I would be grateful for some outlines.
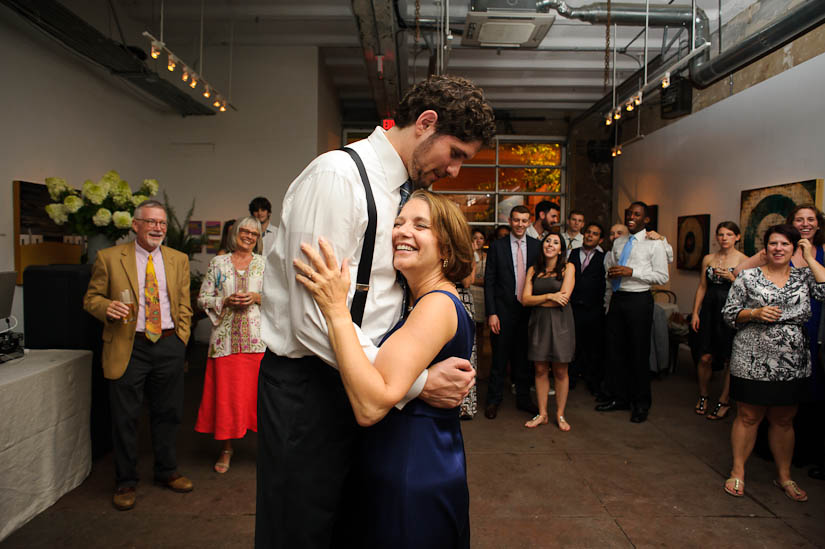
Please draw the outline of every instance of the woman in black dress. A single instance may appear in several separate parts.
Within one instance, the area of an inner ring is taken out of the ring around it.
[[[696,414],[705,415],[708,407],[710,380],[714,371],[724,371],[723,389],[715,407],[706,417],[711,420],[719,420],[727,416],[730,410],[729,393],[729,377],[728,362],[735,330],[724,323],[720,312],[727,298],[730,287],[735,278],[732,272],[737,265],[746,259],[745,255],[738,251],[735,247],[740,238],[740,229],[733,221],[724,221],[717,226],[716,235],[719,251],[705,256],[702,261],[702,275],[695,296],[691,325],[693,331],[697,333],[697,344],[699,359],[697,366],[697,375],[699,390],[699,399],[694,410]]]
[[[548,371],[552,368],[555,384],[556,409],[555,420],[560,431],[568,431],[572,428],[564,416],[569,389],[568,363],[574,359],[575,343],[575,325],[569,299],[575,285],[575,269],[566,262],[565,241],[556,233],[549,233],[542,241],[542,248],[535,265],[527,270],[522,299],[522,305],[532,307],[528,328],[528,359],[534,361],[536,390],[539,414],[524,424],[529,429],[548,423],[548,395],[550,387]]]

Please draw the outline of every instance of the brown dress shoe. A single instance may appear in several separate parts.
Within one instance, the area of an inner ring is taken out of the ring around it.
[[[495,419],[497,415],[498,408],[499,404],[488,404],[485,409],[485,417],[488,419]]]
[[[193,484],[191,480],[177,472],[171,475],[166,481],[158,481],[158,483],[176,492],[183,493],[193,491]]]
[[[116,489],[112,501],[115,508],[120,511],[130,510],[134,507],[136,500],[136,490],[134,486],[130,486],[128,487],[123,487]]]

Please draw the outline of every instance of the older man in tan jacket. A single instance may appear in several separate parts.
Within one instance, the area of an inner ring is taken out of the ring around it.
[[[105,377],[109,379],[114,439],[116,482],[113,504],[119,510],[130,510],[136,501],[137,467],[137,423],[145,394],[150,409],[155,481],[177,492],[192,491],[192,482],[177,471],[175,441],[182,414],[185,347],[189,337],[192,313],[189,294],[190,275],[188,256],[161,245],[167,230],[167,215],[162,203],[149,200],[136,207],[132,227],[136,235],[136,241],[102,250],[97,254],[83,308],[104,323],[102,363]],[[124,293],[132,298],[125,300]]]

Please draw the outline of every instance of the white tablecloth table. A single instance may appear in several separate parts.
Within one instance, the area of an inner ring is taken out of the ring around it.
[[[0,365],[0,540],[52,505],[63,495],[81,484],[91,470],[90,412],[91,400],[91,372],[92,352],[80,350],[31,350],[22,358]]]

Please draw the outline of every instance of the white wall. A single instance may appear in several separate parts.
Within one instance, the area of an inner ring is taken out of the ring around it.
[[[659,205],[659,229],[675,247],[678,215],[711,214],[711,231],[723,220],[739,221],[741,190],[825,177],[825,71],[825,55],[821,55],[664,128],[625,148],[614,169],[614,219],[633,199]],[[699,273],[677,269],[674,262],[670,267],[671,289],[677,294],[681,312],[691,311]],[[718,248],[711,234],[711,252]]]
[[[5,7],[0,6],[0,67],[4,76],[0,92],[3,131],[0,135],[0,219],[0,270],[14,269],[12,180],[42,182],[47,176],[62,176],[71,184],[79,187],[86,178],[97,179],[112,168],[136,188],[144,178],[156,177],[180,216],[184,216],[194,196],[196,200],[195,220],[223,220],[246,214],[249,200],[256,195],[268,196],[273,205],[273,223],[278,221],[282,197],[291,181],[318,152],[321,131],[327,133],[341,126],[334,96],[319,81],[318,48],[235,47],[234,55],[232,101],[239,111],[209,116],[183,118],[159,109],[115,78],[73,54],[20,19]],[[210,80],[227,94],[228,48],[219,47],[205,51]],[[13,313],[22,320],[22,293],[18,288]],[[209,257],[202,256],[192,269],[204,270]],[[319,124],[319,108],[335,122]],[[128,43],[142,44],[141,40],[127,35]]]

